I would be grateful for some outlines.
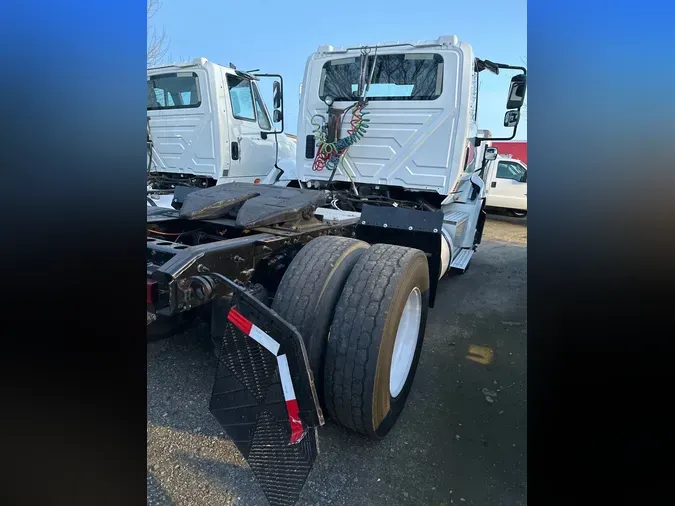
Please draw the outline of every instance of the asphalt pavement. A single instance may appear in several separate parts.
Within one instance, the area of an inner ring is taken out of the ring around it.
[[[527,339],[526,242],[528,221],[490,215],[484,239],[465,274],[444,279],[440,282],[436,308],[430,310],[423,352],[409,400],[396,426],[384,440],[376,443],[329,422],[319,430],[321,450],[298,505],[473,505],[518,506],[527,504],[527,398],[526,385]],[[265,499],[245,461],[207,409],[216,363],[208,349],[188,333],[148,344],[148,505],[266,505]]]

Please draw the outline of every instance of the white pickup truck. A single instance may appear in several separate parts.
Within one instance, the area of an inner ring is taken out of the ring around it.
[[[486,208],[497,208],[507,210],[513,217],[525,217],[527,213],[527,167],[525,163],[506,155],[500,155],[494,160],[488,161],[485,168],[484,179],[486,186]]]

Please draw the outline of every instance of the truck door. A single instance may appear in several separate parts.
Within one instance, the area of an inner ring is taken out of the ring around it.
[[[223,177],[230,178],[235,178],[239,181],[248,181],[253,182],[257,177],[261,179],[271,171],[276,161],[275,148],[275,139],[273,135],[266,135],[261,132],[271,130],[272,126],[266,110],[256,86],[252,81],[236,75],[228,74],[226,78],[229,92],[232,115],[231,119],[232,131],[230,147],[232,160],[229,172]]]
[[[527,171],[526,167],[514,160],[499,160],[491,162],[489,170],[488,185],[488,193],[486,205],[493,207],[497,207],[520,210],[527,210],[527,182],[523,179]],[[494,170],[494,164],[496,164],[496,170]]]

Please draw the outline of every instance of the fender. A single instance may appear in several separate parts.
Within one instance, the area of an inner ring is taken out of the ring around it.
[[[293,159],[285,159],[279,161],[276,167],[273,168],[268,175],[261,183],[285,187],[292,181],[297,179],[296,161]]]
[[[422,211],[396,207],[364,205],[356,231],[356,238],[372,243],[383,243],[409,247],[418,249],[427,254],[429,265],[430,282],[429,299],[429,307],[434,307],[437,288],[441,270],[441,237],[444,216],[442,212]]]
[[[148,194],[148,199],[152,200],[156,205],[152,206],[148,200],[147,207],[156,207],[172,208],[172,203],[174,196],[173,192],[172,194],[156,195]]]

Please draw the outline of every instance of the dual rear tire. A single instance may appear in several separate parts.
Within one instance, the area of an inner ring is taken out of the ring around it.
[[[402,411],[413,381],[423,342],[428,306],[429,274],[427,257],[419,250],[394,245],[378,244],[371,247],[365,242],[341,237],[325,236],[313,240],[300,251],[288,268],[275,296],[272,308],[283,318],[298,329],[304,340],[321,403],[331,417],[343,426],[376,439],[383,437],[389,432]]]

